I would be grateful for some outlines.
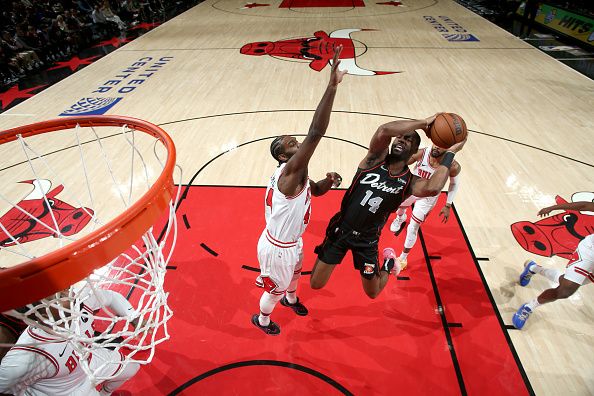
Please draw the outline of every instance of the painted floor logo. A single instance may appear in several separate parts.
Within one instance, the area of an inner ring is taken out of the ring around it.
[[[352,33],[363,31],[374,31],[374,29],[363,29],[353,28],[333,31],[328,34],[323,31],[314,32],[313,37],[305,37],[276,41],[256,42],[248,43],[242,46],[240,53],[244,55],[259,56],[266,55],[275,58],[285,58],[305,61],[309,62],[309,68],[319,72],[330,64],[334,55],[334,48],[340,45],[344,46],[340,56],[341,70],[346,70],[349,75],[368,76],[383,75],[397,73],[393,71],[380,71],[363,69],[357,65],[354,40],[350,37]],[[366,48],[363,53],[368,49],[364,43],[356,41]]]
[[[430,24],[449,42],[476,42],[480,41],[477,37],[470,33],[463,27],[447,16],[439,16],[437,17],[429,16],[422,17]]]
[[[88,96],[80,99],[59,115],[64,116],[99,115],[104,114],[118,103],[128,94],[134,91],[138,88],[173,59],[170,55],[160,57],[143,57],[134,62],[129,66],[119,71],[112,77],[103,82]],[[110,96],[100,96],[107,93]]]
[[[102,115],[124,98],[122,97],[89,97],[85,98],[82,98],[68,109],[61,113],[60,116],[70,116],[93,115]]]
[[[594,212],[570,210],[565,210],[548,217],[543,218],[535,222],[529,221],[519,221],[511,225],[511,230],[516,240],[523,249],[531,253],[546,257],[556,256],[570,259],[579,242],[592,232],[594,228]],[[586,191],[572,194],[571,202],[594,202],[594,192]],[[554,201],[560,206],[569,202],[557,195]]]

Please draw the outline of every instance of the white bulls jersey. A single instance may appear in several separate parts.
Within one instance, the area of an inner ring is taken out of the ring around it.
[[[308,177],[303,188],[294,196],[286,196],[279,190],[277,184],[280,177],[286,164],[286,162],[277,168],[274,174],[270,179],[266,192],[265,201],[266,236],[269,242],[281,247],[288,247],[296,244],[305,230],[309,222],[311,211],[311,189]]]
[[[56,337],[38,328],[30,326],[22,333],[14,347],[7,354],[3,359],[0,366],[0,393],[9,393],[17,395],[57,395],[92,395],[98,393],[92,385],[79,363],[81,358],[74,350],[72,343]],[[81,306],[80,332],[88,336],[93,336],[93,312],[108,304],[101,304],[95,296],[90,296]],[[98,348],[87,358],[90,366],[93,370],[107,362],[118,362],[122,360],[120,353],[103,348]],[[96,373],[102,376],[115,375],[124,367],[118,363],[109,363]],[[100,294],[108,302],[113,300],[112,291]]]
[[[430,147],[425,147],[423,151],[421,158],[415,163],[414,168],[412,172],[415,175],[425,179],[429,179],[432,176],[436,169],[430,165],[430,155],[431,151]]]

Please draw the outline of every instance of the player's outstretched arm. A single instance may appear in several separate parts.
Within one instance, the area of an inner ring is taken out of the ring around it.
[[[439,215],[442,219],[443,224],[447,222],[449,218],[451,206],[453,203],[454,198],[459,187],[460,182],[460,178],[461,166],[457,161],[453,161],[449,176],[450,176],[449,186],[448,189],[446,203],[442,208]]]
[[[538,216],[545,216],[549,215],[551,211],[558,210],[563,210],[586,211],[594,211],[594,202],[589,202],[583,201],[581,202],[573,202],[554,205],[542,209],[538,212]]]
[[[334,172],[330,172],[326,174],[326,178],[319,181],[315,183],[310,180],[311,192],[313,196],[320,196],[324,194],[328,191],[333,187],[339,187],[342,181],[342,177],[338,173]]]
[[[329,83],[323,96],[315,111],[312,122],[309,129],[308,134],[300,145],[299,149],[288,162],[284,170],[283,178],[295,176],[293,182],[295,186],[299,185],[307,175],[307,166],[314,152],[322,137],[325,135],[329,122],[337,87],[346,73],[346,71],[339,71],[340,62],[339,58],[343,48],[340,44],[335,50]],[[290,191],[292,186],[287,186]],[[290,182],[287,178],[285,182]]]
[[[384,159],[388,153],[390,144],[393,138],[407,133],[411,133],[416,130],[421,129],[428,133],[430,126],[435,120],[437,114],[425,119],[409,120],[399,120],[380,125],[372,137],[370,142],[369,149],[365,157],[359,165],[360,168],[367,169],[376,165]]]
[[[433,196],[439,194],[446,182],[450,174],[452,165],[454,160],[454,155],[462,149],[467,140],[467,138],[463,141],[455,144],[447,150],[442,159],[441,163],[433,174],[430,179],[424,179],[416,177],[413,179],[412,194],[419,197]]]

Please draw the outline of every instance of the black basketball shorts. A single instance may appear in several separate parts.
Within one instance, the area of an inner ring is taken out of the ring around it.
[[[370,237],[363,236],[355,231],[342,227],[337,227],[331,222],[326,232],[326,237],[322,244],[315,248],[315,253],[317,253],[319,259],[325,263],[335,265],[341,263],[349,249],[352,254],[355,269],[361,270],[365,264],[373,264],[376,269],[378,265],[378,239],[376,236]]]

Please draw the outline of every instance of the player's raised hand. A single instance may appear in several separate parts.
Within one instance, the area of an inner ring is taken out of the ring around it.
[[[439,215],[441,218],[442,223],[447,223],[448,219],[449,221],[450,211],[450,207],[449,207],[446,205],[444,205],[439,214]]]
[[[428,137],[430,138],[430,130],[431,126],[435,121],[436,117],[440,114],[443,114],[443,112],[439,112],[425,119],[426,123],[426,125],[423,129]]]
[[[326,178],[332,182],[332,187],[337,188],[335,187],[339,187],[342,181],[342,178],[338,173],[334,172],[329,172],[326,174]]]
[[[455,153],[459,152],[463,147],[467,141],[467,138],[464,139],[464,140],[453,145],[449,148],[446,150]]]
[[[347,74],[347,70],[341,71],[339,69],[340,62],[339,58],[342,51],[343,47],[342,45],[338,45],[335,50],[332,62],[331,75],[329,84],[334,86],[338,85],[342,80],[344,75]]]
[[[552,206],[546,207],[540,210],[537,215],[541,217],[548,216],[553,209],[554,211],[554,205]]]

